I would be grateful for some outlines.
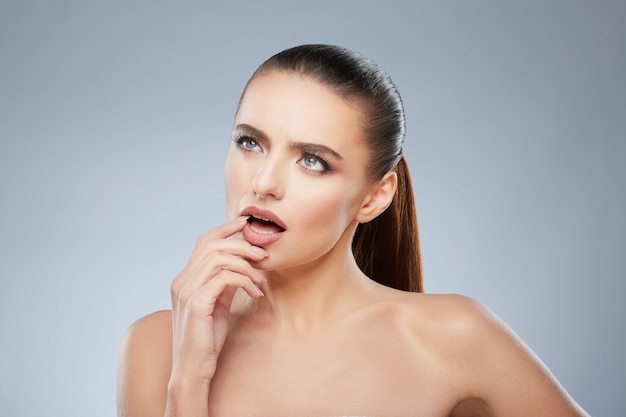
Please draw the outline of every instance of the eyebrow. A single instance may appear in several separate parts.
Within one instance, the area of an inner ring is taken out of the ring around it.
[[[290,142],[289,147],[295,149],[297,149],[305,153],[329,155],[338,160],[343,160],[344,158],[337,152],[331,148],[322,144],[302,142]],[[268,134],[250,125],[243,123],[235,126],[235,130],[237,130],[250,135],[256,138],[264,140],[269,140]]]
[[[235,130],[238,130],[255,137],[255,138],[262,139],[268,139],[267,135],[262,131],[250,125],[246,124],[239,124],[235,126]]]

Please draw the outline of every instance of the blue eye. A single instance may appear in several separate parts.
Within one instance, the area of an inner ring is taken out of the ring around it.
[[[242,145],[247,148],[250,149],[252,149],[257,146],[257,144],[255,140],[249,139],[250,140],[246,140],[242,141]]]
[[[245,151],[253,151],[260,147],[259,142],[256,140],[250,137],[246,136],[238,136],[233,139],[233,140],[237,145],[239,148]]]
[[[314,168],[316,164],[319,164],[319,162],[316,158],[310,157],[305,157],[303,158],[303,162],[307,167],[312,168]]]
[[[323,174],[330,171],[330,167],[328,163],[323,159],[317,156],[313,155],[304,155],[299,161],[306,170],[318,174]]]

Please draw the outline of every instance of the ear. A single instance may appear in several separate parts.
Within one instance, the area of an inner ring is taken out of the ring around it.
[[[380,180],[371,186],[370,190],[363,199],[361,206],[356,216],[356,220],[360,223],[366,223],[372,220],[386,210],[394,198],[397,187],[397,174],[391,170]]]

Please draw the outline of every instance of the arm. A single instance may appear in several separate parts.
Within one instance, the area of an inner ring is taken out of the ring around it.
[[[230,308],[235,292],[240,288],[255,299],[263,295],[257,286],[265,280],[264,276],[250,265],[249,261],[263,259],[268,255],[263,249],[254,247],[242,239],[228,239],[241,230],[246,223],[243,217],[215,229],[199,238],[186,266],[171,284],[172,313],[162,312],[143,318],[132,326],[124,337],[120,358],[118,385],[118,414],[122,417],[145,417],[164,416],[205,417],[209,414],[208,403],[210,383],[215,373],[218,359],[228,333]]]
[[[171,310],[153,313],[139,320],[128,329],[122,340],[119,358],[118,373],[117,400],[118,416],[122,417],[141,416],[164,416],[167,394],[167,388],[171,367],[172,337]]]
[[[184,415],[208,415],[208,386],[201,380],[196,384],[185,384],[185,379],[176,380],[171,379],[172,359],[172,312],[168,310],[154,313],[139,320],[130,327],[124,336],[121,346],[118,371],[117,403],[118,417],[128,417]]]
[[[457,335],[463,343],[458,345],[464,384],[473,397],[482,400],[490,415],[511,417],[518,416],[523,417],[532,416],[537,417],[546,416],[579,417],[588,416],[585,412],[565,391],[545,366],[527,346],[498,318],[480,303],[466,298],[461,298],[458,307],[461,319],[455,324]]]

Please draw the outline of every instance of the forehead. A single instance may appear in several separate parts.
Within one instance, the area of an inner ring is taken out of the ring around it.
[[[290,73],[273,71],[255,77],[249,84],[242,98],[234,124],[246,123],[262,130],[269,135],[285,136],[294,140],[306,140],[336,146],[362,144],[362,111],[355,102],[342,98],[329,87],[306,76]]]

